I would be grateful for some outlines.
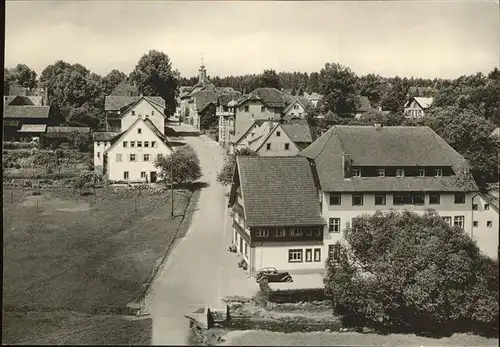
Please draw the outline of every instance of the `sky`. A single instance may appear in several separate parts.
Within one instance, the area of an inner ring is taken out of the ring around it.
[[[223,76],[260,73],[265,69],[284,71],[318,72],[328,62],[336,62],[348,66],[358,75],[373,73],[388,76],[456,78],[461,75],[479,72],[486,73],[499,66],[500,48],[499,0],[388,1],[155,1],[6,1],[5,64],[7,68],[23,62],[39,74],[48,65],[58,60],[82,64],[93,72],[104,75],[114,68],[130,74],[142,55],[153,49],[165,52],[170,57],[173,67],[185,77],[195,76],[203,58],[209,76]]]

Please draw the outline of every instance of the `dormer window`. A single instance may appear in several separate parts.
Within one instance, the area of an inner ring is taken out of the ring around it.
[[[442,173],[442,168],[438,168],[434,170],[434,176],[437,177],[442,177],[443,171]]]
[[[355,177],[361,177],[361,169],[359,168],[353,168],[352,171],[352,176]]]
[[[380,177],[385,177],[385,169],[383,168],[378,168],[377,171],[377,176]]]
[[[397,169],[396,173],[396,177],[404,177],[404,169],[400,168],[398,169]]]
[[[425,177],[425,169],[419,169],[419,177]]]

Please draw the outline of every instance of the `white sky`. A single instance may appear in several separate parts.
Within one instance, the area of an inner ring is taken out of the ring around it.
[[[500,34],[498,1],[422,1],[338,1],[298,2],[218,1],[101,1],[52,1],[7,1],[6,6],[5,65],[11,68],[21,61],[39,73],[48,65],[60,60],[82,64],[94,72],[104,75],[115,68],[129,74],[142,55],[150,49],[160,50],[168,54],[174,67],[185,77],[195,76],[203,53],[209,76],[221,76],[259,73],[266,69],[308,72],[319,71],[326,62],[337,62],[350,66],[358,75],[377,73],[384,76],[437,77],[452,78],[481,71],[486,73],[499,66]]]

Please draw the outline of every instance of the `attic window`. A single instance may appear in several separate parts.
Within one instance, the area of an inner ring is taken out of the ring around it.
[[[152,110],[151,115],[154,115],[154,110]]]
[[[138,134],[141,134],[142,133],[142,129],[140,128],[137,129]]]
[[[285,150],[289,150],[290,148],[290,144],[289,143],[285,143]]]
[[[396,173],[396,177],[404,177],[404,169],[400,168],[402,169],[397,169]]]
[[[277,131],[276,134],[277,137],[280,137],[281,134],[280,131]]]
[[[442,177],[442,175],[443,173],[441,168],[438,168],[434,170],[436,178],[437,177]]]
[[[247,104],[244,108],[245,112],[248,112],[249,111],[249,107]]]
[[[264,112],[265,110],[265,106],[261,106],[261,112]]]
[[[135,111],[133,111],[131,112],[132,116],[135,116]]]
[[[355,177],[361,177],[361,169],[359,168],[353,168],[352,171],[352,176]]]

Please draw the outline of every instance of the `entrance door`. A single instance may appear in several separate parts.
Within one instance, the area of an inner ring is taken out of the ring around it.
[[[157,179],[157,172],[155,171],[151,171],[150,174],[150,182],[152,183],[156,183]]]

